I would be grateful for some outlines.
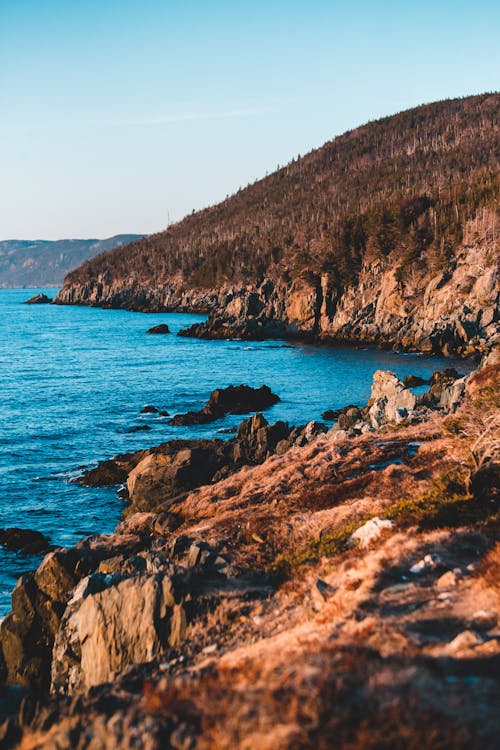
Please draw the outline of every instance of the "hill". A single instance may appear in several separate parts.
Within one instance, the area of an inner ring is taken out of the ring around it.
[[[8,240],[0,241],[0,288],[27,287],[25,288],[61,286],[65,277],[68,272],[90,258],[105,251],[124,245],[141,238],[143,235],[131,235],[127,234],[115,236],[105,240],[89,239],[68,239],[55,241],[37,240]]]
[[[498,334],[497,328],[485,331],[496,319],[495,262],[498,251],[500,188],[500,94],[487,94],[426,105],[373,122],[342,135],[233,195],[222,203],[189,216],[165,231],[96,257],[68,275],[58,302],[152,310],[175,309],[209,309],[216,316],[209,326],[195,335],[255,335],[307,333],[345,340],[380,341],[427,350],[446,349],[466,353],[489,347]],[[437,309],[424,310],[433,289],[439,298]],[[479,325],[478,314],[486,309],[487,324]]]

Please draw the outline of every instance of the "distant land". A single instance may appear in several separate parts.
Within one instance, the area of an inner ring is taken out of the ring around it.
[[[55,241],[41,240],[8,240],[0,241],[0,288],[60,287],[67,273],[84,262],[108,250],[122,246],[140,239],[145,235],[124,234],[105,239],[64,239]]]

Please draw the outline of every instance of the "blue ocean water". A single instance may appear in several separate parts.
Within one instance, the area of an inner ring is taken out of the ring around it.
[[[118,453],[145,448],[175,437],[223,436],[217,431],[238,424],[242,417],[231,416],[210,425],[194,427],[169,427],[163,417],[139,414],[143,406],[150,403],[173,414],[202,407],[213,388],[242,383],[257,386],[268,384],[282,399],[265,414],[269,420],[285,419],[291,424],[302,424],[319,417],[326,408],[338,408],[349,403],[364,404],[369,398],[372,376],[376,369],[392,369],[400,377],[413,373],[426,377],[434,371],[451,365],[449,360],[381,351],[306,346],[278,341],[257,342],[205,341],[176,337],[176,332],[203,317],[183,314],[146,314],[80,307],[28,306],[21,303],[40,290],[0,290],[0,527],[15,526],[40,530],[58,545],[70,545],[89,533],[112,533],[123,507],[114,489],[86,489],[69,481],[83,469]],[[10,594],[19,574],[38,565],[39,559],[0,549],[0,618],[10,609]],[[148,327],[167,321],[173,335],[146,336]],[[151,431],[128,434],[128,428],[147,423]],[[453,363],[464,373],[471,369],[466,363]],[[44,290],[51,297],[55,290]]]

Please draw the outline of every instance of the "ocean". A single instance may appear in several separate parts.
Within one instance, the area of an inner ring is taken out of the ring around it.
[[[21,304],[38,291],[54,296],[54,290],[0,290],[0,528],[13,526],[41,530],[56,545],[69,546],[88,534],[113,532],[124,506],[114,489],[88,489],[71,481],[84,469],[118,453],[145,448],[173,438],[228,437],[220,431],[238,424],[243,416],[230,416],[209,425],[190,427],[169,427],[164,416],[139,414],[145,405],[153,405],[172,414],[201,408],[214,388],[243,383],[256,387],[266,383],[282,400],[265,413],[269,421],[283,419],[294,425],[321,419],[322,411],[350,404],[364,405],[369,397],[373,373],[378,369],[392,369],[400,378],[413,373],[425,377],[452,364],[464,374],[472,369],[468,363],[369,349],[318,347],[276,340],[263,342],[207,341],[177,337],[175,333],[204,317],[185,314],[147,314],[92,308]],[[40,558],[0,549],[0,619],[10,608],[10,596],[18,576],[38,565]],[[171,329],[170,335],[145,335],[148,327],[166,322]],[[148,432],[129,433],[129,428],[146,423],[151,428]]]

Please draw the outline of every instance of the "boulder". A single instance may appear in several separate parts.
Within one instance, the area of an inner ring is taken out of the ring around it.
[[[6,548],[12,550],[20,551],[26,554],[39,554],[47,552],[50,547],[50,540],[40,532],[29,529],[22,529],[15,527],[0,529],[0,544]]]
[[[374,373],[371,397],[369,404],[368,419],[373,427],[378,428],[389,422],[394,422],[398,423],[410,416],[416,404],[416,398],[409,388],[405,387],[392,371],[383,371],[379,370]]]
[[[146,451],[139,451],[137,452],[117,455],[115,458],[104,461],[96,467],[86,471],[74,481],[88,487],[101,487],[114,486],[125,483],[128,475],[141,459],[146,455]]]
[[[375,517],[366,522],[351,535],[350,540],[351,544],[357,544],[361,547],[365,548],[369,546],[371,542],[379,538],[384,530],[392,529],[393,523],[391,520],[385,520]]]
[[[277,447],[281,442],[281,452],[283,452],[283,441],[287,440],[290,434],[290,430],[287,423],[279,421],[269,426],[262,414],[258,413],[251,418],[242,422],[239,427],[236,440],[232,443],[232,460],[237,467],[247,464],[257,464],[262,462],[269,456],[276,452]]]
[[[224,413],[239,414],[243,414],[254,411],[258,411],[269,408],[280,400],[278,396],[272,392],[268,385],[263,385],[259,388],[253,388],[243,384],[238,386],[230,386],[224,389],[218,389],[212,392],[209,399],[209,404],[222,409]]]
[[[147,334],[166,334],[170,333],[170,330],[167,324],[161,324],[154,326],[147,330]]]
[[[177,602],[172,579],[164,575],[140,575],[122,580],[118,577],[107,577],[95,574],[83,580],[69,603],[54,644],[52,663],[51,688],[53,692],[72,693],[76,690],[84,690],[111,680],[131,664],[149,662],[163,654],[169,646],[179,646],[185,636],[187,623],[181,600]]]
[[[78,580],[75,569],[80,556],[73,550],[58,550],[46,556],[36,572],[23,575],[18,581],[12,595],[12,610],[0,624],[0,641],[7,673],[7,683],[20,685],[31,690],[42,690],[48,688],[52,644],[64,611],[68,594]]]
[[[303,433],[305,439],[308,443],[312,442],[319,436],[328,433],[328,427],[324,423],[315,421],[310,421],[305,427]]]
[[[444,370],[433,373],[429,381],[430,387],[427,392],[417,397],[417,404],[431,408],[435,408],[440,406],[440,401],[443,394],[460,376],[458,372],[453,368],[447,368]]]
[[[462,402],[465,394],[468,377],[467,376],[456,380],[442,390],[438,406],[445,411],[451,413],[455,412]]]
[[[338,424],[340,429],[346,430],[354,426],[358,422],[362,419],[362,415],[361,411],[358,407],[354,406],[349,406],[342,410],[338,417]]]
[[[58,549],[48,554],[34,573],[25,573],[18,581],[12,595],[12,610],[0,624],[0,670],[9,684],[20,685],[34,692],[46,691],[50,684],[52,648],[70,597],[77,584],[95,570],[103,560],[127,554],[127,564],[134,559],[144,563],[140,558],[133,558],[132,553],[142,548],[143,542],[139,535],[114,536],[112,543],[105,538],[90,538],[78,543],[74,549]]]
[[[54,301],[43,293],[39,293],[30,298],[26,300],[24,304],[50,304]]]
[[[160,453],[149,454],[132,470],[127,481],[129,496],[135,510],[147,510],[167,502],[182,493],[209,482],[220,467],[216,443],[212,444],[186,447],[171,455]]]

